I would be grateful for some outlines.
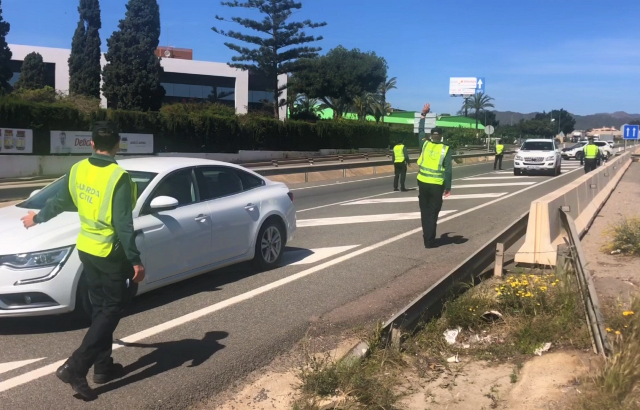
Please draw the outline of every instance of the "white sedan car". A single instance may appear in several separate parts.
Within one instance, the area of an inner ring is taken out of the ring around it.
[[[277,266],[282,257],[286,243],[292,239],[296,229],[296,214],[291,193],[284,184],[273,182],[249,170],[229,163],[189,158],[141,158],[118,161],[138,185],[139,196],[133,215],[136,240],[147,273],[144,281],[131,289],[139,294],[226,266],[252,259],[261,270]],[[62,187],[65,179],[60,179],[15,206],[0,209],[0,317],[33,316],[59,314],[83,309],[87,302],[86,286],[82,280],[83,267],[74,247],[81,223],[76,212],[66,212],[48,222],[26,230],[19,219],[30,210],[39,211]]]

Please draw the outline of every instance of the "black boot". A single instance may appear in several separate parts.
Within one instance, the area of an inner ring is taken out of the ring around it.
[[[80,395],[84,399],[88,401],[96,400],[98,397],[94,391],[89,386],[85,376],[79,375],[66,363],[57,369],[56,376],[63,382],[70,385],[74,391]]]
[[[101,369],[100,373],[94,372],[93,381],[97,384],[103,384],[108,383],[113,380],[120,378],[124,376],[124,368],[122,364],[116,363],[112,363],[109,368],[105,371]]]

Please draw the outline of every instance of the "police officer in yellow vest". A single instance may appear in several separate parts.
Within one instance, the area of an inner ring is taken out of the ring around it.
[[[431,140],[426,142],[422,147],[421,154],[418,160],[418,174],[419,202],[423,232],[424,245],[426,249],[437,248],[436,236],[437,220],[443,204],[443,199],[450,196],[452,180],[452,159],[449,147],[442,143],[442,133],[438,128],[434,128],[431,133]],[[431,110],[428,103],[423,109],[419,127],[420,139],[424,138],[424,128],[426,115]]]
[[[86,378],[90,367],[94,367],[93,381],[99,385],[123,376],[123,365],[115,364],[111,356],[114,331],[118,324],[124,309],[132,297],[133,288],[145,278],[145,270],[135,243],[132,214],[137,198],[137,188],[127,172],[117,164],[114,158],[119,149],[120,136],[114,124],[107,122],[97,122],[92,129],[92,145],[94,152],[91,157],[74,165],[66,178],[66,186],[37,214],[31,212],[21,220],[27,229],[37,224],[44,223],[65,211],[77,211],[82,226],[77,241],[78,254],[84,269],[83,278],[86,282],[92,312],[92,323],[80,346],[56,373],[59,379],[68,384],[87,401],[98,397],[89,385]]]
[[[494,165],[494,169],[495,171],[497,166],[499,170],[502,170],[502,165],[504,150],[504,146],[499,138],[496,142],[495,149],[496,151]]]
[[[394,168],[395,174],[393,188],[394,186],[394,191],[398,191],[398,182],[400,179],[400,186],[402,191],[405,192],[407,191],[405,185],[407,170],[409,163],[409,157],[407,149],[403,140],[394,146],[392,154],[392,158],[394,163]]]
[[[583,148],[584,154],[584,166],[585,174],[590,172],[596,169],[599,161],[601,158],[601,153],[599,148],[594,142],[594,138],[590,136],[588,144]]]

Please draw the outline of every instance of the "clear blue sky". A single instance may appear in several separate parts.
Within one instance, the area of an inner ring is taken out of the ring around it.
[[[302,0],[303,8],[294,18],[328,22],[328,26],[313,31],[326,37],[319,44],[326,51],[338,45],[374,51],[388,60],[390,76],[397,76],[399,88],[390,93],[389,98],[394,107],[410,110],[419,110],[425,101],[431,102],[434,112],[453,113],[460,107],[461,99],[448,97],[448,84],[450,76],[477,76],[486,78],[487,93],[495,99],[496,109],[529,112],[562,107],[577,114],[620,111],[640,113],[640,0],[489,0],[482,2],[471,0],[385,0]],[[224,38],[209,30],[215,24],[226,29],[233,26],[215,21],[215,14],[236,15],[237,10],[221,7],[218,0],[160,0],[162,31],[161,44],[194,49],[194,59],[227,62],[232,54],[223,44]],[[8,43],[69,48],[78,17],[76,9],[79,0],[3,0],[3,17],[12,24]],[[125,0],[102,0],[103,47],[125,12]]]

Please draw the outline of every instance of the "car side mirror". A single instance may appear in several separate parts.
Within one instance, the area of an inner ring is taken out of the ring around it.
[[[166,196],[160,196],[153,199],[150,204],[150,209],[155,212],[164,211],[175,209],[179,206],[178,200],[174,198]]]
[[[39,188],[38,190],[34,190],[29,196],[29,198],[33,197],[34,196],[41,191]]]

